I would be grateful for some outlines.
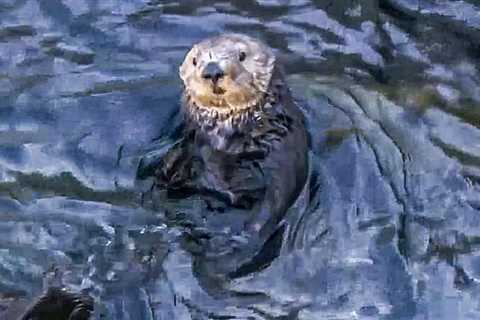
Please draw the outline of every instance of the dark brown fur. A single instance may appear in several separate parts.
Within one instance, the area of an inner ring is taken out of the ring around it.
[[[215,108],[197,107],[190,97],[187,89],[184,97],[185,127],[183,138],[165,156],[156,171],[157,187],[172,190],[179,190],[183,188],[216,195],[233,205],[252,209],[253,213],[249,225],[251,229],[268,235],[283,217],[287,209],[293,204],[305,184],[308,170],[307,148],[307,136],[302,112],[292,99],[280,70],[275,66],[266,92],[258,92],[258,104],[240,111],[232,109],[230,113],[217,113]]]
[[[93,299],[87,295],[73,293],[61,288],[51,287],[29,308],[19,320],[88,320],[93,310]]]

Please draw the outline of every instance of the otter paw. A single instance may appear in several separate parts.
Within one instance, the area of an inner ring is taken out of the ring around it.
[[[169,171],[164,168],[158,168],[155,173],[156,178],[155,185],[158,187],[167,189],[180,187],[188,181],[190,176],[187,168],[179,168],[174,171]]]

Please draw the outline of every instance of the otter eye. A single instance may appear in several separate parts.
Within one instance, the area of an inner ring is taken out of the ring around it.
[[[195,67],[197,64],[197,59],[194,57],[192,60],[192,63]]]
[[[239,61],[241,61],[241,62],[245,60],[246,56],[246,53],[242,51],[241,53],[240,51],[239,57]]]

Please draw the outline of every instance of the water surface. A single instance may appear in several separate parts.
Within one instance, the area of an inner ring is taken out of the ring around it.
[[[73,291],[85,290],[96,298],[96,318],[113,319],[476,319],[480,318],[480,227],[480,72],[480,4],[475,1],[412,0],[352,1],[279,0],[183,1],[4,0],[0,5],[0,315],[11,318],[15,308],[43,292],[42,275],[54,265],[64,270],[63,283]],[[157,149],[160,141],[174,130],[181,87],[177,69],[188,49],[201,39],[226,31],[242,32],[261,39],[274,49],[286,71],[291,89],[308,118],[312,144],[310,185],[286,217],[288,228],[280,254],[269,267],[227,284],[229,291],[215,291],[212,260],[201,249],[206,234],[215,235],[217,254],[249,241],[243,237],[229,238],[228,213],[215,215],[219,223],[215,228],[199,223],[210,213],[194,201],[163,203],[158,207],[144,194],[149,185],[135,180],[139,158]]]

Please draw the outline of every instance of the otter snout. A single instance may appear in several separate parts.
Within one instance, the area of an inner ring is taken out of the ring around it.
[[[224,76],[224,72],[218,64],[218,63],[213,62],[209,62],[205,67],[202,72],[202,78],[206,79],[206,80],[210,79],[215,83],[221,78]]]

